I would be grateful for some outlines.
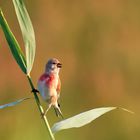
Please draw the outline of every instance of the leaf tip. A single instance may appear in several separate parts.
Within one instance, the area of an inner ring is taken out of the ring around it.
[[[136,113],[132,111],[125,108],[119,107],[117,108],[120,109],[126,112],[133,114],[134,114]]]
[[[0,15],[2,15],[2,9],[0,7]]]

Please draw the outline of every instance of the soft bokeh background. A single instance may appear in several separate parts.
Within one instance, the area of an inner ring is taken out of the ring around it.
[[[62,81],[61,106],[63,113],[66,118],[87,110],[98,107],[107,106],[119,106],[127,108],[135,112],[135,116],[126,112],[120,111],[114,111],[105,115],[94,122],[79,129],[71,129],[62,131],[56,134],[56,140],[74,140],[78,139],[83,140],[88,140],[92,139],[101,140],[140,140],[140,54],[140,0],[66,0],[68,1],[60,0],[32,0],[34,1],[25,0],[26,5],[28,10],[35,30],[37,46],[37,49],[35,61],[32,73],[32,77],[35,84],[37,83],[37,79],[44,70],[44,66],[47,60],[51,57],[57,57],[63,64],[63,68],[60,75]],[[17,106],[0,110],[0,139],[7,140],[44,140],[48,138],[48,136],[34,100],[30,99]],[[0,29],[0,104],[7,103],[23,97],[33,97],[30,92],[30,88],[26,77],[19,68],[13,58],[10,52],[2,31]],[[0,0],[0,5],[5,15],[12,30],[23,48],[23,41],[11,0]],[[48,114],[48,119],[51,125],[60,120],[54,115],[53,108]],[[44,101],[42,103],[45,108]]]

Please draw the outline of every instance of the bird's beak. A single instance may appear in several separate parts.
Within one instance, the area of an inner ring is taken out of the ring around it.
[[[57,66],[58,68],[62,68],[62,64],[60,63],[58,63]]]

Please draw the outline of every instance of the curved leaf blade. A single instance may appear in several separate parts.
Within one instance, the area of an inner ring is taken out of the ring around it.
[[[27,67],[27,74],[31,74],[30,73],[32,69],[33,63],[34,61],[36,48],[35,37],[34,31],[30,18],[25,6],[22,0],[13,0],[13,2],[15,9],[19,24],[21,29],[24,42],[25,46],[26,55]]]
[[[29,98],[22,98],[24,99],[20,99],[14,102],[8,103],[9,104],[0,105],[0,109],[5,109],[3,108],[14,106],[24,101],[24,100],[31,99]]]
[[[111,111],[116,109],[120,109],[129,113],[134,114],[134,112],[132,112],[132,111],[125,108],[117,107],[103,107],[101,108],[97,108],[81,113],[70,118],[66,119],[54,124],[52,128],[52,132],[55,133],[59,131],[64,129],[75,128],[81,127],[93,121],[104,114]]]
[[[81,127],[91,122],[102,115],[117,108],[118,107],[104,107],[102,108],[97,108],[84,112],[70,118],[66,119],[54,124],[52,128],[52,132],[55,133],[59,131],[64,129],[75,128]]]
[[[26,74],[26,61],[23,53],[15,37],[10,29],[10,28],[5,18],[1,9],[0,10],[0,24],[3,31],[6,39],[8,43],[10,49],[16,61],[20,67],[22,71]]]

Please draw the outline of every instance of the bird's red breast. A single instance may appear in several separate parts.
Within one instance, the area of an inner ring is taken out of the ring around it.
[[[47,73],[43,74],[40,78],[39,81],[45,81],[45,85],[48,87],[51,87],[53,85],[55,78],[53,74],[45,74]]]
[[[58,77],[57,76],[58,79],[55,78],[54,74],[47,74],[45,73],[42,75],[41,76],[39,79],[39,81],[43,81],[41,82],[45,81],[45,85],[49,88],[51,88],[55,82],[55,80],[58,80],[56,88],[57,94],[60,94],[61,84],[60,78]]]
[[[39,79],[39,81],[43,81],[47,79],[48,75],[46,74],[45,74],[41,75],[41,77]]]

